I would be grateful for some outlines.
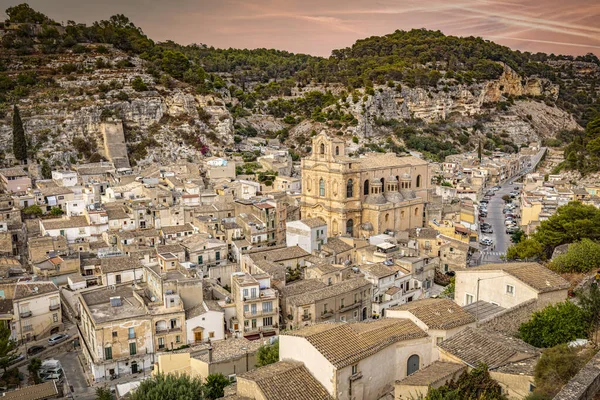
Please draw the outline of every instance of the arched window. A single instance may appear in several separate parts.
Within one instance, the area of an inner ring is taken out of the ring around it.
[[[418,216],[419,214],[419,208],[417,208],[419,207],[415,208],[414,213],[415,216]]]
[[[336,146],[335,151],[335,155],[338,156],[339,154],[339,146]]]
[[[320,145],[320,154],[325,154],[325,146],[322,142]]]
[[[385,182],[384,178],[381,178],[380,180],[382,185],[381,187],[381,191],[384,192],[385,190]]]
[[[419,370],[420,364],[420,360],[419,356],[415,354],[416,355],[412,355],[408,358],[407,365],[407,376],[411,375]]]
[[[321,178],[319,182],[319,195],[322,197],[326,196],[325,195],[325,183],[323,179]]]
[[[416,179],[416,187],[419,188],[421,187],[421,175],[418,175]]]
[[[364,184],[364,188],[363,192],[365,196],[368,195],[369,195],[369,180],[367,180],[369,179],[365,180]]]
[[[347,198],[352,198],[353,196],[353,180],[351,179],[350,178],[347,182],[346,191],[347,189],[347,195],[346,193]]]
[[[385,222],[388,222],[389,220],[389,213],[386,213],[385,216]]]
[[[346,233],[352,236],[353,234],[353,220],[351,219],[349,219],[346,224]]]

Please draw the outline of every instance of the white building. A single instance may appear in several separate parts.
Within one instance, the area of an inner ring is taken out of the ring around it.
[[[58,288],[53,282],[18,282],[14,288],[13,309],[14,316],[11,322],[11,338],[19,342],[39,339],[45,336],[59,332],[62,328],[61,302]]]
[[[187,310],[186,311],[186,320],[185,322],[188,344],[192,345],[205,342],[223,340],[225,336],[224,324],[225,320],[223,309],[218,305],[216,301],[204,301],[200,304]]]
[[[76,186],[78,182],[78,177],[75,171],[62,170],[58,171],[52,171],[52,179],[60,183],[61,186],[68,187]]]
[[[430,364],[431,360],[431,346],[429,336],[413,322],[407,319],[382,318],[374,321],[354,323],[331,323],[314,325],[280,334],[280,360],[290,360],[301,361],[311,373],[326,389],[333,398],[341,400],[360,399],[379,399],[392,389],[396,380],[403,378]]]
[[[310,218],[297,221],[286,222],[286,243],[288,247],[299,246],[304,250],[311,254],[316,251],[320,251],[322,245],[327,243],[327,237],[328,235],[326,222],[320,217]]]

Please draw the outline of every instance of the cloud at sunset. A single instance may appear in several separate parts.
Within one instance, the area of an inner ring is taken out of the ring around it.
[[[579,55],[591,52],[600,55],[600,27],[597,23],[600,12],[600,4],[597,0],[547,1],[531,0],[518,1],[504,0],[377,0],[372,1],[350,0],[307,0],[300,2],[280,0],[221,1],[201,0],[176,0],[169,2],[154,0],[138,0],[93,2],[89,0],[33,0],[28,3],[58,21],[74,20],[89,23],[119,13],[127,15],[152,38],[159,41],[170,39],[182,44],[201,43],[218,47],[254,48],[265,47],[324,56],[328,56],[332,49],[350,46],[358,39],[390,33],[398,29],[427,28],[458,36],[479,36],[520,50]],[[6,0],[0,0],[3,9],[15,4]]]

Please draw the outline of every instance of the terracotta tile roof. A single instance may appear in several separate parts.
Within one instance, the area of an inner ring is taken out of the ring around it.
[[[130,217],[125,211],[124,209],[119,207],[120,208],[115,208],[107,209],[106,212],[109,219],[110,220],[112,220],[129,219]]]
[[[256,253],[251,254],[250,257],[253,261],[264,260],[275,262],[297,258],[306,257],[311,255],[303,249],[298,246],[293,246],[291,247],[283,247],[278,249],[263,251]]]
[[[297,295],[309,291],[318,290],[328,286],[321,281],[317,279],[305,279],[288,284],[281,288],[281,293],[283,297],[287,297]]]
[[[462,307],[464,311],[468,312],[479,320],[483,320],[487,318],[497,314],[505,310],[503,307],[481,300]]]
[[[352,250],[353,246],[345,242],[341,239],[337,238],[329,238],[327,242],[327,243],[322,245],[322,249],[326,251],[330,251],[335,253],[337,254]]]
[[[367,322],[351,323],[328,323],[315,325],[282,334],[304,338],[316,348],[326,359],[338,369],[351,365],[376,353],[389,345],[402,341],[429,337],[426,333],[410,320],[406,319],[384,318]]]
[[[15,167],[13,168],[0,169],[0,175],[2,175],[6,177],[14,177],[27,176],[27,174],[22,167]]]
[[[52,282],[20,282],[16,284],[15,289],[14,299],[20,299],[28,297],[35,296],[43,294],[49,294],[55,292],[58,294],[58,287]]]
[[[292,361],[281,361],[248,372],[238,376],[238,380],[246,380],[255,382],[262,394],[265,400],[334,400],[326,390],[310,373],[303,363]]]
[[[380,263],[370,264],[360,265],[359,268],[361,271],[369,274],[377,278],[385,277],[396,274],[399,269],[400,268],[388,266],[384,264]]]
[[[218,363],[229,360],[242,358],[246,356],[246,353],[253,354],[264,344],[261,340],[256,340],[252,341],[245,338],[232,338],[225,340],[212,342],[213,352],[212,363]],[[208,352],[193,357],[205,362],[208,363],[209,357]]]
[[[468,368],[463,364],[439,361],[437,361],[421,369],[409,376],[397,382],[398,384],[410,386],[428,386],[433,385],[439,382],[444,383],[455,374]]]
[[[487,264],[475,268],[469,269],[468,272],[499,270],[503,271],[508,274],[513,276],[532,288],[541,293],[564,289],[568,289],[570,286],[569,282],[554,272],[538,263],[532,262],[519,262],[515,263]],[[463,273],[464,271],[459,272]]]
[[[502,335],[497,333],[469,327],[461,331],[443,342],[438,346],[443,350],[458,358],[468,365],[474,367],[480,363],[484,363],[491,369],[495,369],[510,362],[516,361],[515,358],[525,359],[538,356],[539,350],[518,339]]]
[[[448,299],[442,299],[430,298],[411,302],[398,306],[390,308],[390,310],[408,311],[425,324],[430,329],[449,329],[454,328],[475,322],[474,316],[464,310],[454,302]]]
[[[338,296],[342,294],[351,292],[360,288],[371,288],[372,286],[371,282],[363,278],[354,278],[315,290],[302,293],[294,296],[290,296],[287,300],[288,304],[300,306],[314,303],[321,300]]]
[[[186,232],[193,231],[194,229],[192,225],[188,223],[187,223],[183,225],[165,226],[160,229],[165,235],[168,234],[173,234]]]
[[[73,216],[66,218],[54,219],[42,220],[41,222],[45,229],[48,230],[62,229],[75,228],[85,227],[89,226],[86,216]]]
[[[4,393],[2,399],[15,400],[37,400],[42,399],[53,398],[57,396],[58,392],[55,381],[49,381],[44,383],[30,386],[27,386],[20,389]]]
[[[310,228],[314,228],[319,227],[326,225],[326,222],[320,217],[313,217],[315,218],[311,218],[303,219],[299,221]]]
[[[144,268],[140,261],[137,257],[123,256],[117,256],[115,257],[109,257],[101,259],[101,269],[102,273],[107,273],[123,271],[132,269],[137,268]]]

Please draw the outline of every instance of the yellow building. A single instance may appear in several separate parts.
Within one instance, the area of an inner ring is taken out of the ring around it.
[[[398,231],[423,226],[424,214],[430,180],[428,162],[413,156],[399,157],[392,153],[371,153],[358,157],[350,157],[345,154],[345,144],[343,140],[329,137],[322,133],[314,137],[312,144],[313,153],[302,160],[302,189],[301,210],[303,218],[320,217],[326,221],[331,236],[346,234],[356,237],[364,235],[378,234],[388,230]]]

